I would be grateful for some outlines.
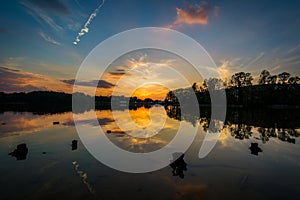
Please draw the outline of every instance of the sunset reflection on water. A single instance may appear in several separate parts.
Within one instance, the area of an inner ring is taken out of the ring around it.
[[[185,154],[184,160],[187,164],[183,179],[172,174],[173,169],[169,166],[154,172],[142,174],[131,174],[116,171],[100,163],[91,156],[80,141],[75,129],[73,119],[73,113],[69,112],[54,114],[39,115],[26,112],[5,112],[0,114],[0,131],[0,173],[4,199],[31,197],[36,198],[44,198],[50,194],[54,197],[80,199],[102,199],[121,198],[140,199],[140,195],[158,199],[200,199],[240,198],[249,199],[255,198],[260,199],[270,198],[280,199],[285,196],[290,197],[299,194],[297,184],[300,177],[298,171],[300,165],[298,152],[300,151],[299,139],[300,131],[297,120],[289,122],[294,126],[271,127],[272,123],[262,122],[256,120],[246,119],[247,123],[237,123],[228,116],[225,126],[222,130],[218,143],[209,155],[203,159],[199,159],[197,155],[206,133],[209,118],[203,117],[199,119],[199,130],[193,143]],[[168,144],[176,134],[180,121],[177,115],[173,117],[166,108],[167,117],[166,122],[157,135],[149,138],[136,138],[127,134],[130,130],[124,130],[118,127],[110,110],[96,110],[97,124],[92,124],[93,111],[75,114],[82,118],[81,123],[92,127],[101,125],[104,134],[115,144],[121,148],[134,152],[148,152],[156,150]],[[135,109],[129,110],[132,120],[143,128],[150,124],[150,113],[157,108],[153,107],[153,110],[142,107]],[[23,160],[18,160],[7,154],[13,151],[20,143],[26,143],[28,148],[27,158]],[[194,116],[184,116],[185,121],[181,122],[194,126]],[[274,188],[279,188],[289,192],[284,195],[274,193]],[[123,118],[128,110],[118,110],[116,115]],[[78,148],[73,150],[71,144],[73,140],[78,140]],[[263,150],[256,155],[255,147],[252,143],[257,144],[257,148]],[[259,114],[250,115],[259,119]],[[58,121],[59,125],[53,125],[53,121]],[[19,188],[17,194],[13,188]],[[72,190],[72,194],[67,193]]]

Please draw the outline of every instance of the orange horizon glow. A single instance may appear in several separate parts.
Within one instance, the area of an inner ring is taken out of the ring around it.
[[[130,96],[135,96],[140,99],[143,100],[147,99],[145,98],[150,98],[154,100],[164,100],[166,96],[166,95],[169,91],[169,89],[163,86],[155,84],[156,85],[152,85],[146,85],[139,88],[135,90],[133,94]]]

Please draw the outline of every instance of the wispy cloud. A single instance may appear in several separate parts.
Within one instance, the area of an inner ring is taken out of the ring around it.
[[[178,8],[176,8],[176,20],[172,23],[166,26],[166,27],[170,28],[174,28],[176,26],[184,24],[190,24],[188,25],[197,24],[204,25],[208,24],[208,16],[210,12],[217,16],[219,12],[220,8],[216,6],[212,8],[208,2],[207,1],[203,1],[201,5],[198,4],[194,5],[187,5],[184,9]]]
[[[27,13],[33,17],[36,21],[43,25],[45,23],[57,31],[61,31],[63,28],[59,25],[49,16],[45,13],[45,11],[38,6],[34,4],[31,2],[26,1],[22,1],[21,4],[27,8]]]
[[[300,59],[300,55],[297,55],[295,56],[283,58],[279,60],[281,64],[288,64],[292,63],[296,61],[299,61]]]
[[[250,66],[251,67],[252,66],[263,58],[265,54],[264,52],[261,52],[259,55],[252,60],[246,65],[245,66],[245,67],[249,67]]]
[[[279,69],[284,70],[289,69],[289,71],[293,72],[293,71],[297,73],[297,74],[299,73],[298,66],[300,63],[300,55],[296,55],[294,56],[278,58],[272,63],[272,66],[279,66],[272,70],[277,70]]]
[[[45,32],[40,31],[39,34],[44,40],[50,43],[57,45],[61,45],[61,43],[60,43],[49,36],[44,33]]]
[[[295,47],[291,48],[286,52],[291,53],[292,53],[299,49],[300,49],[300,44],[296,45]]]
[[[0,66],[4,66],[11,69],[21,69],[25,71],[32,72],[37,74],[41,74],[45,76],[54,78],[63,79],[66,77],[69,77],[75,73],[73,69],[70,69],[62,66],[61,64],[57,64],[52,62],[48,62],[44,60],[39,60],[24,56],[22,57],[23,56],[19,57],[10,57],[6,59],[0,59]],[[67,64],[69,65],[64,65],[67,66],[72,66],[72,64]],[[74,60],[77,57],[73,57]]]
[[[220,61],[221,64],[218,68],[218,70],[220,74],[221,78],[223,78],[224,79],[229,77],[234,73],[240,70],[244,66],[241,63],[242,58],[234,58],[236,59],[228,60],[224,60]]]
[[[88,16],[82,12],[80,8],[79,10],[75,2],[60,0],[20,0],[20,4],[24,7],[26,12],[38,23],[43,26],[42,30],[49,30],[48,28],[50,27],[52,34],[55,34],[61,38],[68,38],[63,36],[67,33],[67,30],[76,31],[81,28],[81,23],[79,23],[80,19]],[[54,32],[51,30],[55,30],[57,32]]]
[[[57,14],[61,15],[65,15],[70,14],[70,10],[68,8],[61,0],[29,0],[30,3],[34,5],[39,7],[40,9],[44,10],[48,10]]]
[[[96,17],[97,14],[102,6],[104,5],[105,1],[106,0],[102,0],[102,2],[89,17],[87,21],[85,22],[84,26],[80,31],[74,41],[73,44],[76,45],[80,42],[80,37],[87,33],[88,33],[89,29],[88,27],[92,21],[94,17]]]
[[[264,63],[266,54],[265,52],[260,52],[256,57],[250,58],[246,57],[242,57],[230,59],[221,60],[219,65],[218,70],[221,76],[221,78],[226,79],[230,78],[235,73],[243,71],[244,72],[250,72],[255,80],[256,82],[256,78],[263,69],[265,69],[270,70],[272,65],[268,65]]]

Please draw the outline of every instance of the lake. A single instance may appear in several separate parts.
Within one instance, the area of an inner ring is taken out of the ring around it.
[[[156,127],[156,122],[151,122],[150,117],[150,112],[167,117],[164,126],[155,136],[146,139],[133,137],[125,133],[136,131],[129,124],[126,130],[120,129],[114,119],[111,110],[96,110],[98,121],[105,135],[116,145],[128,151],[137,152],[150,152],[164,147],[176,135],[181,119],[189,126],[199,125],[195,140],[180,161],[180,167],[169,166],[157,171],[146,173],[136,174],[121,172],[110,168],[95,159],[86,149],[81,142],[74,125],[72,112],[68,112],[53,114],[39,114],[27,112],[6,112],[0,113],[0,171],[1,199],[149,199],[284,199],[297,198],[300,194],[299,186],[300,174],[300,139],[300,111],[296,109],[292,110],[276,109],[254,109],[228,108],[225,124],[218,141],[213,150],[203,159],[198,159],[198,154],[209,124],[209,108],[200,109],[200,117],[181,113],[179,107],[171,107],[154,106],[149,108],[140,107],[129,111],[132,121],[139,125],[143,131],[137,134],[151,134],[147,127],[151,123]],[[83,116],[82,123],[89,127],[98,126],[90,120],[93,116],[91,111],[74,115]],[[27,147],[18,147],[28,149],[28,153],[20,155],[15,153],[8,154],[16,150],[18,145],[24,143]],[[114,113],[115,117],[123,119],[128,110],[119,110]],[[77,140],[79,144],[72,144],[72,140]]]

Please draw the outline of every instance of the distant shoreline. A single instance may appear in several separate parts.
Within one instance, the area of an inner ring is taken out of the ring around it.
[[[300,109],[300,84],[269,84],[265,85],[257,85],[242,87],[234,87],[225,89],[227,102],[226,106],[229,108],[240,108],[281,109]],[[8,93],[0,92],[0,112],[7,111],[23,111],[49,113],[72,111],[72,94],[60,92],[48,91],[34,91],[27,93]],[[115,97],[121,102],[125,102],[125,104],[116,105],[116,108],[123,110],[129,107],[133,109],[144,106],[149,108],[156,103],[164,106],[179,106],[179,103],[176,97],[170,100],[166,98],[165,101],[154,100],[150,99],[141,100],[136,97]],[[93,109],[97,109],[102,110],[107,109],[111,109],[111,96],[98,96],[94,97],[80,93],[75,93],[82,104],[75,112],[82,112]],[[196,95],[199,103],[199,107],[210,107],[210,96],[208,91],[201,92],[192,90],[191,88],[185,88],[181,89],[177,89],[176,94],[182,92],[184,96],[188,98],[191,95]],[[96,103],[90,103],[94,101]]]

